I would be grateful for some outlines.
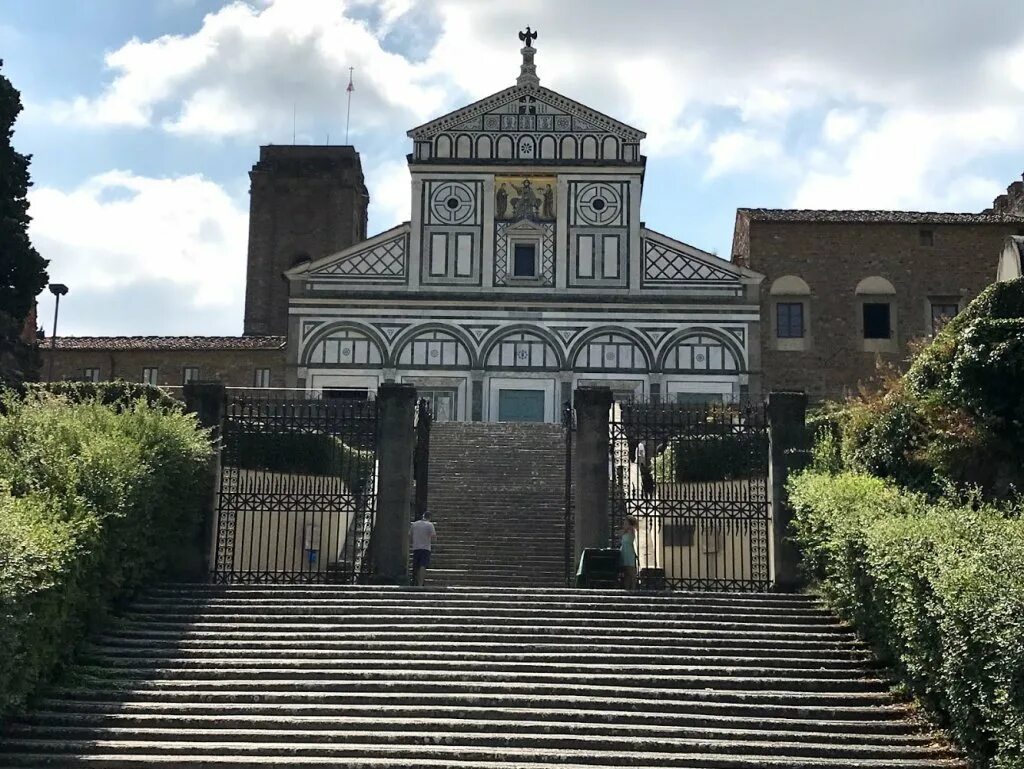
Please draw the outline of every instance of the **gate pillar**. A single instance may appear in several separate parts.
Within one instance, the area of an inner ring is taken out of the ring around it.
[[[378,458],[379,464],[376,520],[373,531],[372,542],[373,580],[378,583],[393,584],[408,584],[409,530],[413,500],[413,461],[416,439],[414,420],[416,404],[416,389],[410,384],[382,384],[377,391],[378,417]]]
[[[772,525],[771,540],[774,590],[784,592],[797,590],[801,583],[799,550],[791,538],[790,528],[793,517],[793,509],[789,504],[785,489],[789,475],[803,469],[809,461],[809,444],[806,427],[807,395],[801,392],[773,392],[768,395],[767,408],[769,447],[769,483]]]
[[[574,400],[577,428],[576,432],[574,478],[575,484],[575,551],[578,556],[586,548],[607,548],[611,541],[609,510],[609,413],[612,402],[612,391],[606,387],[576,389]]]
[[[211,436],[215,443],[216,449],[210,462],[209,473],[210,492],[201,512],[202,518],[200,530],[196,532],[197,539],[193,551],[196,561],[182,565],[182,572],[196,578],[203,578],[211,572],[216,544],[215,527],[220,477],[220,442],[225,411],[226,387],[221,381],[187,382],[182,389],[187,411],[195,414],[200,425],[211,430]]]

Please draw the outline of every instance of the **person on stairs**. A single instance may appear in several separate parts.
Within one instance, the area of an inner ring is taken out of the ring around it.
[[[625,517],[621,537],[620,553],[621,557],[621,568],[623,585],[626,590],[635,590],[637,585],[637,567],[636,536],[638,528],[638,520],[632,515]]]
[[[429,567],[432,543],[436,540],[436,530],[430,519],[431,515],[429,511],[425,511],[420,519],[412,523],[410,529],[410,536],[413,553],[413,585],[418,586],[423,586],[425,577],[425,571]]]

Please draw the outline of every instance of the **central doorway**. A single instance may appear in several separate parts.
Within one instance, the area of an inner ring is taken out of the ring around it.
[[[498,393],[498,422],[545,422],[545,394],[544,390],[524,389],[502,389]]]

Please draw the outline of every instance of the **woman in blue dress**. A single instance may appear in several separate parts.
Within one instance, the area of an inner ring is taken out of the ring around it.
[[[623,585],[627,590],[635,590],[637,582],[637,566],[636,537],[638,526],[638,520],[633,516],[626,516],[621,534],[620,554]]]

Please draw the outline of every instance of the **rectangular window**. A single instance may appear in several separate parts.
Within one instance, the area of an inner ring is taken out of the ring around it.
[[[959,308],[958,304],[952,303],[933,302],[931,305],[931,317],[932,333],[937,334],[947,322],[958,314]]]
[[[514,245],[513,262],[513,276],[521,278],[531,278],[536,277],[537,273],[536,266],[536,244],[531,244],[518,243]]]
[[[863,326],[865,339],[891,339],[890,303],[863,303]]]
[[[158,369],[154,367],[155,368],[143,368],[142,382],[151,385],[157,385],[158,379]]]
[[[472,273],[472,251],[473,239],[471,234],[456,234],[456,276],[461,277],[469,277]]]
[[[603,277],[609,279],[617,279],[619,276],[619,240],[618,236],[603,236],[603,254],[602,259]]]
[[[182,377],[183,384],[199,380],[199,367],[185,367],[183,370],[183,379]]]
[[[431,237],[430,264],[430,274],[433,276],[444,276],[447,272],[447,235],[442,233],[434,233]]]
[[[803,306],[803,302],[778,302],[777,307],[777,338],[804,338]]]
[[[271,379],[271,370],[268,368],[255,369],[254,382],[254,386],[258,388],[269,388]]]
[[[578,277],[583,278],[592,278],[594,274],[593,255],[594,237],[588,235],[586,236],[579,236],[577,243],[577,266]]]
[[[934,232],[930,229],[921,229],[919,232],[919,246],[930,247],[934,245]]]
[[[84,381],[93,382],[100,382],[100,368],[86,368],[83,372],[83,377]]]

